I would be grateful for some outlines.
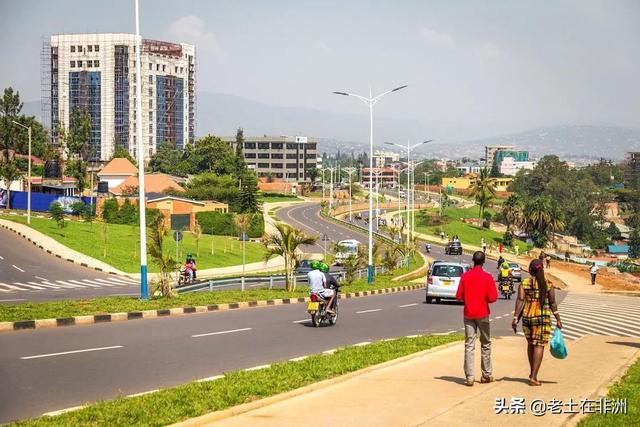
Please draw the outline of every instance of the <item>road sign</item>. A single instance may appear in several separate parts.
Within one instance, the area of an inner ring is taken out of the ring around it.
[[[183,236],[183,233],[180,231],[174,231],[173,236],[174,241],[178,242],[182,240]]]
[[[327,234],[324,234],[322,237],[322,241],[324,241],[325,242],[330,240]]]

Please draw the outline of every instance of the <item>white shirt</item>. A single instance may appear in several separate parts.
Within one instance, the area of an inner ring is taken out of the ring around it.
[[[590,269],[590,273],[592,274],[596,274],[598,272],[599,268],[595,263]]]
[[[319,270],[313,270],[306,274],[308,275],[309,287],[310,293],[317,293],[321,292],[324,288],[324,284],[326,283],[326,278],[324,274]]]

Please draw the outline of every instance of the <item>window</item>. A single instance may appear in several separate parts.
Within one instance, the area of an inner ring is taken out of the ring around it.
[[[302,163],[300,163],[299,166],[300,169],[304,169],[304,164]]]
[[[151,63],[149,63],[149,71],[152,71],[153,69],[153,64]]]
[[[165,70],[165,66],[163,63],[162,68],[163,73]]]
[[[289,159],[296,159],[296,154],[294,153],[290,153],[286,155],[286,158]]]
[[[70,51],[73,53],[75,53],[75,45],[71,45],[70,47]]]
[[[258,168],[269,168],[269,163],[258,163]]]
[[[258,143],[258,149],[269,149],[269,143]]]
[[[304,158],[304,154],[300,153],[299,156],[300,159],[303,159]]]
[[[180,67],[180,72],[182,75],[183,71],[183,67]]]
[[[99,60],[94,60],[94,67],[98,67],[100,66],[99,64]]]
[[[151,75],[149,75],[149,84],[153,84],[153,76]]]
[[[271,153],[271,158],[274,159],[283,159],[283,154],[281,153],[273,153],[272,155]]]
[[[245,160],[246,159],[255,159],[256,157],[256,153],[244,153]]]
[[[286,167],[289,169],[295,169],[296,167],[296,163],[287,163]]]
[[[77,62],[77,66],[80,67],[84,66],[83,65],[83,61],[79,60]]]
[[[178,72],[178,68],[179,67],[175,66],[175,71],[176,75]]]
[[[282,169],[283,167],[283,163],[271,163],[271,168],[276,169]]]
[[[149,109],[152,109],[153,107],[153,103],[152,99],[149,99]]]
[[[297,148],[295,143],[287,143],[286,147],[287,149],[291,149],[295,150]]]
[[[252,143],[246,143],[245,141],[244,148],[247,149],[255,149],[256,147],[256,143],[250,142]]]
[[[272,149],[282,149],[283,147],[283,143],[272,143],[271,146]]]
[[[159,71],[160,69],[160,64],[156,64],[156,71]]]
[[[315,143],[307,143],[307,149],[310,150],[316,150],[317,146],[317,144]]]
[[[95,45],[94,47],[94,51],[97,52],[99,52],[99,45]]]
[[[88,52],[92,52],[93,51],[93,47],[92,45],[88,45],[87,48]]]
[[[84,51],[83,50],[81,45],[78,45],[77,47],[77,51],[80,52]]]
[[[258,158],[261,159],[268,159],[269,157],[269,153],[258,153]]]
[[[148,90],[148,94],[150,97],[153,96],[153,91],[152,87],[149,87]]]
[[[152,133],[153,133],[153,124],[151,123],[149,123],[149,132]]]
[[[88,69],[89,67],[90,69],[93,65],[93,61],[89,60],[87,61],[86,61]]]
[[[75,68],[75,61],[70,61],[70,66],[71,68]]]

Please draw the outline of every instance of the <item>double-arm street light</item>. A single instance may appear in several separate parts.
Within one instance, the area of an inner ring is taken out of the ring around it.
[[[330,173],[330,178],[329,199],[329,215],[331,215],[332,206],[333,200],[333,185],[334,187],[333,179],[334,171],[337,169],[334,167],[327,167],[322,170],[328,170]]]
[[[31,192],[32,156],[32,130],[31,126],[27,126],[20,123],[12,119],[12,123],[28,131],[28,170],[27,201],[27,223],[31,225]],[[6,205],[9,206],[9,204]]]
[[[345,167],[341,169],[343,170],[342,171],[348,174],[349,178],[348,185],[349,183],[349,221],[351,224],[352,220],[352,176],[357,170],[356,168],[352,167]]]
[[[373,257],[372,253],[373,247],[373,225],[371,221],[372,217],[373,199],[372,200],[373,188],[373,133],[373,107],[381,98],[390,93],[398,91],[407,87],[407,84],[382,93],[376,96],[372,95],[371,86],[369,89],[369,97],[367,97],[351,93],[335,91],[333,93],[338,95],[355,97],[363,102],[369,107],[370,129],[370,142],[369,165],[369,227],[368,250],[368,283],[372,283],[374,270],[373,263]]]

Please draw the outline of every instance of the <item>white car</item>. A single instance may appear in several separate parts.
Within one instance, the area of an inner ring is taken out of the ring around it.
[[[469,264],[445,261],[434,261],[427,274],[426,289],[426,302],[429,303],[443,299],[455,299],[462,274],[470,269]]]
[[[357,256],[360,243],[356,240],[352,239],[346,239],[338,242],[337,246],[338,250],[335,255],[335,261],[336,265],[341,265],[345,260],[351,256]]]

